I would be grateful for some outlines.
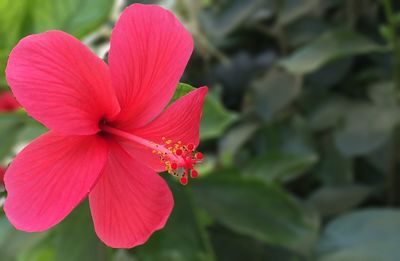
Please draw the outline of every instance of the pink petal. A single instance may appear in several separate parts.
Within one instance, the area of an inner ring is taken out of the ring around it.
[[[156,172],[161,172],[165,171],[165,163],[161,162],[159,157],[152,153],[152,150],[139,144],[123,139],[117,139],[119,144],[120,144],[129,155],[134,158],[141,162],[151,169]]]
[[[192,143],[196,148],[199,143],[199,130],[203,104],[205,96],[208,91],[208,87],[201,87],[191,92],[177,100],[149,124],[139,129],[132,130],[132,133],[146,139],[158,144],[164,144],[162,137],[172,140],[173,143],[180,141],[184,144]],[[158,157],[153,154],[151,149],[145,147],[135,143],[124,140],[121,140],[120,143],[131,156],[139,160],[151,168],[156,171],[165,171],[165,165],[161,163]]]
[[[15,96],[21,105],[27,110],[30,115],[51,129],[67,134],[74,134],[79,135],[96,133],[99,129],[98,125],[101,118],[110,119],[119,112],[119,105],[111,86],[110,74],[106,64],[75,38],[61,31],[50,31],[45,33],[29,36],[21,40],[11,52],[6,69],[6,78]]]
[[[108,144],[101,138],[97,136],[64,136],[51,131],[36,139],[21,152],[17,156],[7,170],[5,176],[5,186],[8,193],[4,209],[7,216],[11,223],[18,229],[30,232],[41,231],[45,230],[60,222],[76,206],[85,198],[96,181],[107,159],[108,153]]]
[[[173,200],[172,195],[165,181],[156,173],[129,156],[117,143],[110,143],[110,158],[103,172],[101,177],[89,196],[91,210],[96,232],[100,239],[108,246],[118,248],[130,248],[144,243],[150,236],[155,231],[163,228],[171,212],[173,205]]]
[[[123,12],[112,33],[109,60],[110,69],[113,83],[122,111],[118,118],[117,127],[124,129],[137,127],[143,125],[160,113],[163,108],[168,104],[181,77],[193,49],[193,41],[191,35],[175,17],[172,13],[158,6],[150,5],[133,4]]]

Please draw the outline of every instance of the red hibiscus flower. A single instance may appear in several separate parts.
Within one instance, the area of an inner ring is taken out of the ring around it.
[[[31,116],[49,128],[49,132],[36,139],[17,155],[7,170],[5,176],[5,186],[8,193],[4,209],[9,220],[18,229],[26,231],[43,231],[57,224],[88,195],[96,233],[103,242],[111,247],[128,248],[144,243],[152,233],[164,226],[173,206],[173,199],[167,184],[156,172],[165,170],[180,177],[182,183],[186,183],[189,176],[198,176],[193,168],[203,155],[194,152],[199,142],[199,128],[202,104],[208,87],[200,88],[179,99],[164,110],[173,94],[193,49],[192,37],[172,14],[158,6],[134,4],[125,10],[112,33],[108,65],[98,58],[86,47],[73,37],[60,31],[52,31],[23,38],[11,52],[6,70],[6,78],[16,98]]]

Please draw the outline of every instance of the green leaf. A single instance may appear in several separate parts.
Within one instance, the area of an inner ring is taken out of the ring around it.
[[[380,107],[367,104],[357,104],[352,106],[345,116],[343,128],[340,129],[335,132],[335,143],[341,152],[348,156],[364,155],[382,146],[390,137],[391,132],[395,126],[400,120],[400,110],[397,108],[392,108]]]
[[[14,112],[10,113],[0,113],[0,138],[1,142],[0,151],[0,160],[7,156],[11,156],[12,149],[15,144],[17,140],[17,136],[24,126],[25,122],[24,115],[18,112]]]
[[[315,209],[323,216],[329,216],[333,215],[338,214],[354,207],[361,203],[369,196],[371,192],[371,188],[361,185],[356,185],[349,185],[330,187],[323,187],[317,190],[309,197],[308,202],[311,206]]]
[[[302,117],[296,116],[289,121],[281,122],[276,122],[267,125],[257,134],[263,134],[254,138],[252,145],[257,147],[258,152],[256,156],[251,158],[248,162],[242,169],[246,178],[256,179],[266,183],[277,182],[284,182],[289,181],[305,173],[318,161],[319,157],[312,144],[311,133],[306,122]]]
[[[201,123],[200,128],[200,138],[203,140],[209,139],[216,138],[223,134],[226,128],[230,126],[234,122],[238,119],[238,115],[225,109],[219,99],[213,94],[209,93],[204,103],[203,110],[203,114]]]
[[[123,249],[118,249],[120,250],[117,250],[113,257],[112,261],[135,261],[137,260],[133,257],[129,255],[128,251]]]
[[[371,41],[363,36],[348,30],[336,30],[325,33],[307,45],[301,48],[285,59],[281,61],[281,65],[290,72],[296,74],[308,74],[320,68],[329,62],[351,56],[375,52],[384,51],[384,48]]]
[[[26,251],[30,250],[34,247],[47,236],[47,233],[29,233],[18,231],[8,222],[7,218],[3,215],[4,216],[0,216],[0,245],[1,261],[15,261],[21,255]]]
[[[315,92],[319,92],[319,93],[323,94],[323,92],[341,83],[345,78],[351,70],[354,63],[353,57],[349,57],[338,60],[335,60],[328,63],[312,73],[313,74],[306,75],[304,82],[304,86],[307,86],[307,91],[314,95],[314,99],[319,99],[315,96]]]
[[[321,159],[319,163],[316,168],[315,173],[316,177],[326,186],[340,186],[344,184],[349,184],[353,182],[354,177],[354,173],[353,163],[351,159],[344,156],[336,147],[331,139],[326,139],[323,144],[323,149]]]
[[[252,260],[291,261],[299,261],[304,259],[292,252],[286,249],[277,247],[273,247],[262,242],[258,241],[253,238],[235,233],[230,230],[219,227],[211,229],[211,236],[218,260]]]
[[[224,175],[219,173],[215,173],[202,180],[197,182],[193,186],[197,200],[207,211],[216,220],[230,229],[238,233],[250,236],[275,246],[280,246],[300,252],[308,252],[316,237],[318,226],[318,222],[312,212],[305,209],[300,203],[279,187],[274,184],[265,184],[251,180],[244,180],[231,175]]]
[[[379,31],[381,35],[387,43],[394,43],[396,38],[396,33],[390,25],[383,24],[379,26]]]
[[[0,2],[0,11],[1,15],[0,16],[0,50],[8,50],[15,44],[19,37],[21,32],[21,28],[23,21],[25,15],[27,11],[27,5],[28,1],[26,0],[15,1],[11,0],[4,0]]]
[[[260,79],[254,82],[253,87],[253,103],[256,111],[265,121],[269,120],[278,112],[284,108],[292,102],[299,94],[301,90],[301,83],[300,79],[292,75],[280,70],[274,69],[275,70],[270,70]]]
[[[170,105],[178,99],[192,91],[196,89],[195,88],[188,84],[183,83],[179,83],[171,100],[169,103]]]
[[[288,24],[284,26],[286,40],[287,44],[291,47],[301,46],[318,36],[325,31],[329,30],[329,26],[322,18],[314,16],[305,16],[298,19],[293,23]],[[298,5],[302,5],[301,1],[296,1]],[[297,6],[298,11],[301,7]],[[295,16],[291,16],[290,18]],[[280,21],[277,22],[280,23]]]
[[[268,183],[278,181],[276,182],[281,182],[288,181],[302,174],[308,170],[316,163],[318,159],[318,155],[311,151],[308,153],[296,154],[292,153],[282,152],[271,152],[257,158],[250,162],[249,166],[245,168],[245,176],[251,178],[256,178]]]
[[[219,39],[224,37],[235,29],[243,24],[247,19],[251,18],[253,13],[263,5],[271,5],[268,0],[266,4],[264,0],[249,0],[245,1],[228,1],[223,7],[217,15],[212,15],[208,13],[205,13],[205,19],[200,20],[209,34],[212,34],[212,36]]]
[[[318,1],[310,0],[282,0],[281,3],[282,10],[280,10],[280,11],[277,23],[280,25],[278,26],[284,26],[290,24],[294,22],[297,22],[298,19],[310,13],[315,9],[318,8],[322,8],[320,7],[322,6],[318,5]]]
[[[206,97],[204,102],[202,118],[200,128],[200,137],[202,140],[214,138],[219,137],[225,130],[229,126],[235,121],[236,121],[238,117],[236,114],[225,109],[222,104],[219,100],[213,93],[209,92]],[[170,104],[194,89],[196,89],[187,84],[180,83],[177,87],[175,94],[171,100]]]
[[[350,101],[342,97],[338,97],[334,96],[327,100],[326,100],[312,112],[309,119],[311,128],[315,131],[320,131],[337,126],[339,122],[344,116],[348,110],[351,105]]]
[[[219,157],[225,166],[232,165],[234,162],[234,157],[240,149],[251,137],[254,133],[260,127],[258,123],[254,122],[246,122],[246,123],[236,126],[233,128],[226,134],[222,137],[219,143]]]
[[[26,114],[26,120],[24,125],[19,132],[17,138],[17,143],[21,144],[28,143],[29,143],[36,138],[45,133],[49,130],[44,126],[34,120],[35,119],[29,118]]]
[[[282,122],[276,121],[271,124],[266,125],[262,128],[260,132],[261,136],[255,137],[258,139],[256,144],[258,147],[260,154],[264,154],[272,152],[283,152],[291,154],[306,154],[313,153],[314,150],[311,138],[312,136],[306,121],[300,116],[296,115],[296,116],[287,121]]]
[[[53,261],[55,260],[54,249],[50,246],[45,245],[43,246],[36,246],[31,249],[28,251],[22,252],[22,254],[18,256],[18,261]]]
[[[385,81],[381,82],[378,82],[374,84],[368,89],[368,93],[369,97],[375,105],[387,107],[392,107],[390,106],[396,107],[397,105],[397,100],[398,96],[396,94],[395,84],[393,82],[389,81]]]
[[[378,170],[381,174],[386,175],[392,171],[392,167],[393,157],[394,159],[393,154],[398,152],[392,148],[394,148],[393,135],[391,139],[390,139],[377,149],[366,155],[366,159],[368,162],[374,169]]]
[[[51,29],[57,29],[65,31],[79,38],[91,32],[105,22],[109,16],[113,5],[113,1],[105,0],[74,0],[70,1],[56,0],[36,0],[31,6],[32,12],[34,32],[42,32]]]
[[[400,238],[400,211],[392,209],[368,209],[366,210],[356,211],[339,217],[330,222],[326,228],[319,243],[318,249],[320,254],[319,261],[351,261],[355,260],[372,261],[391,261],[400,260],[400,253],[398,245]]]
[[[22,25],[25,15],[27,12],[27,5],[28,1],[26,0],[12,1],[14,0],[2,0],[0,3],[0,53],[0,86],[4,88],[6,87],[5,75],[4,73],[9,52],[19,39],[21,37]]]
[[[172,186],[175,200],[174,208],[165,228],[157,232],[143,245],[133,249],[134,256],[140,261],[172,260],[181,261],[187,260],[200,261],[210,260],[203,240],[202,233],[206,233],[198,223],[199,221],[196,215],[195,207],[192,203],[191,198],[191,192],[188,187],[183,187],[175,183],[170,186]]]

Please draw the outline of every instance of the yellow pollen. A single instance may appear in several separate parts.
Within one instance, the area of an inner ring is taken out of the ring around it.
[[[172,140],[162,136],[163,144],[152,143],[153,148],[152,153],[159,156],[160,163],[164,164],[164,169],[170,174],[181,179],[181,184],[187,184],[187,181],[182,181],[189,178],[188,177],[197,178],[197,173],[194,167],[201,159],[197,159],[196,152],[193,151],[193,149],[189,150],[187,145],[182,143],[182,141],[175,142]],[[189,147],[192,148],[193,144]]]

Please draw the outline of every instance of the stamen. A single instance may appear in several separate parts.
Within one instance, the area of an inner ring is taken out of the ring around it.
[[[183,185],[187,185],[188,183],[188,179],[185,177],[181,177],[180,179],[180,183]]]
[[[173,162],[171,165],[171,169],[174,170],[176,170],[178,167],[177,163]]]
[[[193,151],[194,147],[194,145],[190,143],[190,144],[187,145],[187,149],[190,151]]]
[[[191,177],[193,178],[197,178],[198,176],[198,172],[196,170],[192,169],[191,172]]]
[[[195,158],[199,160],[202,160],[203,158],[203,154],[201,152],[197,152],[195,155]]]
[[[160,162],[164,165],[167,172],[172,175],[179,178],[181,184],[184,185],[188,184],[188,174],[193,179],[198,177],[198,172],[194,168],[203,158],[203,154],[200,152],[194,152],[195,146],[191,143],[185,145],[181,141],[173,142],[174,141],[163,136],[161,139],[164,144],[158,144],[132,134],[104,125],[101,130],[135,142],[149,148],[153,154],[159,158]]]

